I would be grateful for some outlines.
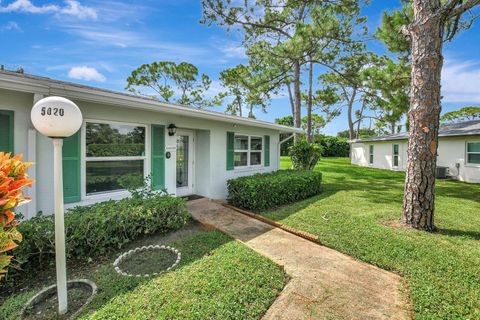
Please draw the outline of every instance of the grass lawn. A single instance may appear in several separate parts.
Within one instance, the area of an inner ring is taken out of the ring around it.
[[[432,234],[424,232],[393,227],[401,217],[404,173],[352,166],[347,158],[327,158],[321,160],[316,169],[323,172],[324,192],[320,195],[295,204],[264,213],[268,217],[296,228],[310,232],[318,236],[323,244],[359,259],[396,272],[403,274],[409,287],[416,319],[480,319],[480,185],[469,184],[451,181],[437,181],[435,222],[440,232]],[[282,168],[290,167],[289,158],[282,158]]]
[[[97,284],[99,292],[80,319],[258,319],[263,315],[280,292],[288,279],[282,269],[269,260],[238,242],[217,231],[202,231],[176,241],[173,245],[183,253],[180,265],[174,271],[155,278],[143,279],[119,276],[114,270],[110,261],[96,266],[90,270],[85,270],[85,276]],[[0,319],[18,319],[18,312],[24,303],[34,294],[34,290],[11,297],[0,306]]]

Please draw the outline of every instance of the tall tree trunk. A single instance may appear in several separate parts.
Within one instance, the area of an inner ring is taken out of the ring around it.
[[[312,123],[312,106],[313,100],[312,102],[313,96],[312,98],[313,74],[313,64],[311,61],[309,64],[309,71],[308,86],[309,84],[308,91],[307,112],[307,140],[308,144],[313,142]]]
[[[295,115],[295,107],[292,92],[291,87],[291,83],[289,82],[288,81],[287,86],[289,96],[289,100],[291,108],[291,113],[293,118]]]
[[[300,80],[300,76],[301,72],[300,67],[301,67],[299,62],[298,60],[294,62],[294,75],[293,79],[294,87],[294,107],[295,105],[294,114],[294,127],[296,128],[300,128],[301,126],[301,101]],[[294,138],[294,144],[298,143],[299,141],[300,135],[297,133],[295,133]]]
[[[406,175],[404,194],[402,222],[415,228],[430,231],[435,231],[434,221],[435,177],[440,107],[440,80],[443,61],[442,52],[442,40],[443,22],[438,14],[441,7],[441,0],[415,0],[413,4],[414,14],[414,20],[409,30],[412,41],[412,84],[410,110],[408,114],[409,124],[409,132]]]
[[[354,128],[353,113],[353,106],[355,99],[357,91],[356,87],[355,89],[354,87],[350,98],[348,101],[348,108],[347,112],[349,129],[349,136],[350,140],[353,140],[355,136]]]
[[[239,114],[240,117],[242,117],[242,106],[241,99],[238,95],[237,97],[237,102]]]
[[[252,104],[249,108],[248,118],[250,118],[254,119],[255,117],[253,113],[253,106]]]
[[[395,134],[396,132],[396,121],[391,121],[390,124],[391,130],[391,134]]]

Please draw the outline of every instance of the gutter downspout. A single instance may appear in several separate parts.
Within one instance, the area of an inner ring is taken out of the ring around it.
[[[284,139],[278,142],[278,148],[277,146],[278,154],[278,170],[280,170],[280,165],[281,149],[281,145],[294,137],[294,133],[291,134],[291,135]]]

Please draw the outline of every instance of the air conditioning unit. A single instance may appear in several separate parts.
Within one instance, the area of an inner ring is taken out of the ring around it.
[[[439,179],[447,179],[448,175],[449,169],[448,167],[438,166],[436,168],[436,178]]]

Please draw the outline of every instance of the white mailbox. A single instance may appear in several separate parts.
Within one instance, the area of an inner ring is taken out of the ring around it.
[[[80,109],[70,100],[60,97],[53,96],[39,100],[33,107],[31,111],[31,121],[38,132],[53,139],[54,180],[55,226],[55,245],[57,286],[58,300],[58,314],[66,314],[68,310],[65,246],[64,212],[62,158],[63,139],[71,136],[79,130],[82,124],[83,120]]]

